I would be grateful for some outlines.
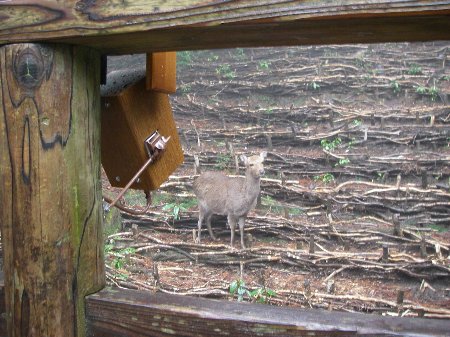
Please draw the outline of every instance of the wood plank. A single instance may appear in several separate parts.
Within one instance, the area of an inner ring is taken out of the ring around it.
[[[176,52],[156,52],[147,54],[146,65],[146,86],[147,90],[151,90],[168,94],[172,94],[176,92]]]
[[[5,300],[4,285],[4,275],[2,271],[0,271],[0,337],[7,337],[6,316]]]
[[[88,336],[104,337],[145,336],[206,336],[318,336],[404,336],[409,335],[429,337],[436,336],[447,336],[450,329],[450,321],[428,319],[396,318],[365,314],[356,314],[278,307],[266,305],[222,301],[159,293],[154,294],[142,291],[107,288],[98,293],[87,297],[86,304],[88,327]]]
[[[95,51],[82,47],[29,44],[0,46],[0,217],[4,255],[6,317],[9,337],[22,336],[84,336],[84,296],[102,288],[104,284],[104,273],[100,170],[100,148],[98,142],[100,135],[99,65],[100,55]]]
[[[130,1],[124,2],[115,0],[87,1],[70,0],[62,2],[27,0],[0,3],[0,16],[2,20],[0,31],[0,44],[39,40],[56,41],[85,45],[101,49],[103,53],[114,54],[190,49],[256,46],[406,41],[450,39],[450,1],[393,0],[389,1],[378,0],[320,1],[306,0],[222,1],[216,0],[156,1]]]

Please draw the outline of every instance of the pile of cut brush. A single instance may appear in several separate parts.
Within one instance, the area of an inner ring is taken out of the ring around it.
[[[185,153],[185,163],[154,196],[154,206],[143,216],[122,213],[124,231],[108,237],[107,254],[108,280],[117,286],[184,294],[337,310],[370,312],[395,315],[450,318],[450,231],[450,117],[448,99],[450,92],[450,70],[448,64],[448,42],[429,44],[400,44],[305,47],[278,49],[243,49],[180,53],[178,59],[180,91],[171,99]],[[265,164],[266,175],[261,179],[261,197],[257,207],[246,220],[245,235],[246,249],[230,248],[229,243],[230,232],[223,217],[213,218],[213,228],[219,240],[214,242],[205,235],[201,244],[196,242],[198,211],[192,189],[193,179],[203,170],[221,170],[233,175],[243,175],[240,154],[259,153],[264,150],[268,152]]]

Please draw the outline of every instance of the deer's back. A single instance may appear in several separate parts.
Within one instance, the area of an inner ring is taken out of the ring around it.
[[[242,216],[248,212],[253,201],[246,200],[245,196],[243,192],[244,179],[236,177],[229,177],[220,172],[205,172],[196,179],[193,185],[193,189],[198,199],[200,207],[211,213],[225,215],[230,213],[238,216]]]

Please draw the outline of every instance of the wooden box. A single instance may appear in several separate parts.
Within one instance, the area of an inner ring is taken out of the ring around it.
[[[133,184],[131,188],[143,190],[156,190],[182,162],[184,158],[170,104],[168,94],[146,90],[146,78],[141,80],[127,88],[117,95],[102,98],[102,128],[101,147],[102,163],[112,187],[124,187],[149,158],[143,142],[156,130],[164,137],[171,137],[162,156],[145,170],[138,181]]]

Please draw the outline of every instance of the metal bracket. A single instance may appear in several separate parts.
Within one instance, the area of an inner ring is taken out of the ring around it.
[[[144,144],[148,154],[149,158],[153,158],[152,157],[156,160],[164,150],[167,144],[171,137],[166,138],[163,136],[159,134],[158,130],[157,130],[151,134],[145,141]]]
[[[105,207],[105,211],[107,211],[117,203],[131,186],[135,182],[148,166],[156,160],[161,156],[165,149],[167,144],[171,137],[166,138],[159,134],[158,130],[156,130],[144,141],[144,145],[149,157],[147,161],[139,170],[110,204]]]

